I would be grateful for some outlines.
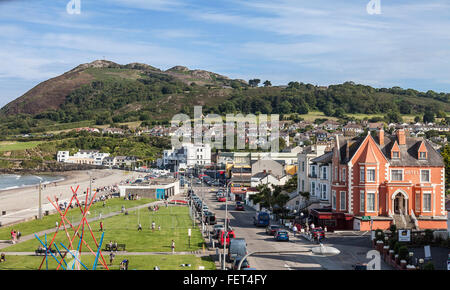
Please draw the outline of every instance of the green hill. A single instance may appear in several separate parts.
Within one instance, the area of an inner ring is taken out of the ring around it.
[[[104,124],[139,121],[150,122],[169,120],[176,113],[192,113],[194,105],[202,105],[204,113],[252,113],[305,114],[311,111],[323,111],[325,115],[339,117],[345,114],[386,114],[391,111],[407,114],[420,115],[429,110],[437,113],[450,112],[450,94],[429,91],[425,93],[410,89],[392,88],[375,88],[350,82],[323,87],[291,81],[287,86],[277,86],[257,87],[253,81],[248,83],[242,80],[234,80],[218,74],[202,70],[191,70],[182,66],[177,66],[165,71],[145,64],[135,63],[123,65],[104,60],[98,60],[93,62],[80,65],[70,71],[41,83],[0,110],[0,134],[9,135],[13,134],[45,131],[54,126],[71,128],[70,123]]]

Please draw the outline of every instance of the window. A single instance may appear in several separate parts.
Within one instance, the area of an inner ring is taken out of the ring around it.
[[[301,182],[302,193],[303,191],[304,193],[304,187],[305,183],[303,179]]]
[[[311,166],[311,175],[312,177],[316,177],[316,170],[315,166]]]
[[[311,195],[314,196],[315,196],[315,182],[311,182]]]
[[[425,152],[419,152],[419,159],[426,159],[427,157],[426,158],[427,153]]]
[[[403,171],[401,170],[391,170],[391,180],[394,181],[402,181],[403,179]]]
[[[367,195],[367,211],[375,212],[375,193],[373,192],[368,192]]]
[[[421,182],[430,182],[430,170],[422,170],[420,171],[421,173]]]
[[[336,166],[334,169],[334,175],[333,180],[338,180],[338,169]]]
[[[360,181],[363,182],[364,182],[365,171],[363,166],[361,169],[360,167]]]
[[[336,191],[333,190],[332,193],[332,209],[336,209]]]
[[[341,191],[340,194],[340,210],[346,210],[346,193],[345,191]]]
[[[375,169],[368,169],[367,172],[367,181],[370,182],[375,182]]]
[[[420,192],[416,192],[415,197],[415,208],[416,212],[420,212]]]
[[[324,167],[322,169],[322,179],[327,179],[327,169],[328,168]]]
[[[302,165],[302,172],[306,171],[305,170],[305,163],[303,160]]]
[[[365,193],[364,191],[360,191],[360,211],[363,212],[365,211]]]
[[[394,158],[398,159],[400,156],[400,155],[399,151],[393,151],[392,154],[392,158]]]
[[[342,168],[342,181],[345,182],[346,180],[346,168]]]
[[[327,188],[326,184],[322,184],[321,198],[322,200],[326,200],[327,198]]]
[[[431,193],[429,192],[424,192],[423,195],[423,211],[427,211],[430,212],[431,210]]]

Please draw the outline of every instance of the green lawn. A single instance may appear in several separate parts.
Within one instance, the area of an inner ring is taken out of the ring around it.
[[[129,215],[120,214],[103,220],[105,230],[104,243],[109,243],[109,241],[117,241],[118,244],[126,244],[126,250],[129,252],[170,252],[172,239],[175,241],[176,251],[194,251],[202,248],[203,243],[203,239],[199,230],[192,222],[188,213],[188,207],[181,206],[173,207],[166,208],[162,206],[158,212],[151,212],[144,208],[139,211],[129,212]],[[3,249],[4,252],[33,252],[39,246],[39,242],[35,238]],[[61,241],[66,247],[70,247],[65,231],[60,230],[55,239],[59,249]],[[99,241],[101,236],[99,229],[99,223],[98,221],[91,224],[96,240]],[[95,252],[96,248],[94,242],[89,232],[85,232],[85,240]],[[191,246],[188,245],[188,228],[192,228]],[[156,229],[153,233],[150,228],[153,220],[156,224]],[[73,248],[77,248],[79,239],[77,237],[73,243]],[[143,230],[138,232],[138,220],[140,220]],[[84,244],[81,250],[88,251]],[[73,237],[73,232],[71,229],[68,234]],[[50,240],[53,235],[48,235],[46,239]],[[158,231],[158,225],[161,225],[161,231]]]
[[[56,221],[60,222],[60,218],[59,214],[53,214],[48,216],[44,216],[42,220],[34,220],[0,228],[0,240],[6,240],[10,239],[10,233],[12,229],[19,230],[22,234],[24,236],[52,228],[54,228]],[[90,209],[90,213],[88,217],[97,217],[101,212],[103,216],[111,212],[121,211],[120,210],[123,204],[127,208],[135,207],[136,206],[153,202],[153,199],[144,199],[128,201],[120,198],[115,198],[106,200],[106,206],[103,208],[103,202],[99,202],[92,205]],[[79,208],[73,208],[67,214],[67,218],[71,221],[81,221],[81,213]]]
[[[43,142],[44,141],[35,141],[23,142],[7,141],[3,141],[5,142],[0,142],[0,152],[12,151],[21,150],[31,149],[34,148]]]
[[[129,270],[153,270],[156,265],[162,270],[198,270],[200,266],[204,266],[204,270],[215,270],[216,268],[214,262],[208,257],[202,258],[191,255],[157,255],[135,256],[116,256],[112,265],[109,265],[109,256],[104,252],[104,256],[110,270],[118,270],[120,262],[125,259],[129,259]],[[0,264],[0,270],[37,270],[44,257],[32,256],[12,256],[6,255],[6,262]],[[86,256],[82,255],[81,261],[88,269],[92,269],[95,257],[91,255]],[[56,261],[51,257],[48,258],[48,266],[49,270],[55,270],[57,265]],[[100,262],[98,263],[97,270],[104,269]],[[191,264],[191,267],[182,267],[181,264]],[[46,263],[44,262],[42,269],[46,270]],[[82,270],[85,267],[80,266]]]

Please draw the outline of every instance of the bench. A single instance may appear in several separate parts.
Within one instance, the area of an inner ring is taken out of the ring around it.
[[[43,249],[39,249],[35,250],[35,254],[36,256],[45,255],[46,251],[46,250],[42,248]],[[49,251],[54,254],[56,254],[56,250],[52,249],[49,250]]]
[[[112,250],[119,251],[125,251],[126,249],[126,244],[117,244],[117,249],[114,249],[114,246],[111,248],[109,244],[106,244],[104,251],[114,251]]]

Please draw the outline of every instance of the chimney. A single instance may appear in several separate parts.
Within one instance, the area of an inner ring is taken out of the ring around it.
[[[350,160],[349,159],[349,148],[351,144],[348,139],[347,141],[347,142],[346,146],[347,144],[346,149],[346,161]]]
[[[383,127],[381,127],[378,132],[379,145],[382,146],[384,146],[384,131]]]
[[[406,145],[406,135],[404,129],[399,129],[397,132],[398,144],[401,145]]]

